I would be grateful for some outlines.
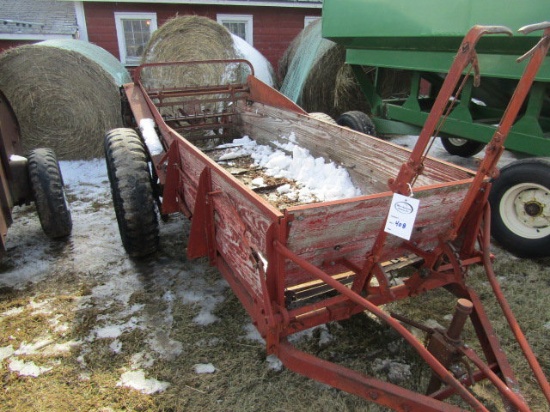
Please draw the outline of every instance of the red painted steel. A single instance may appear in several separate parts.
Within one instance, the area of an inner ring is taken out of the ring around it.
[[[392,191],[384,191],[350,199],[293,207],[281,212],[237,180],[166,123],[167,119],[160,112],[168,98],[188,99],[200,108],[201,96],[223,95],[220,100],[232,107],[224,122],[209,122],[217,116],[197,109],[181,128],[183,134],[195,132],[194,121],[203,121],[215,130],[231,126],[243,131],[277,136],[295,127],[298,141],[314,141],[317,132],[329,141],[331,136],[339,136],[342,143],[353,141],[360,147],[366,137],[339,127],[312,120],[296,105],[253,77],[241,84],[174,89],[148,90],[139,80],[142,68],[137,69],[136,85],[125,87],[136,120],[151,115],[157,123],[166,153],[153,159],[163,190],[163,213],[180,211],[192,219],[188,251],[190,257],[208,256],[211,263],[218,267],[266,340],[267,352],[276,354],[288,368],[304,375],[396,410],[419,411],[452,411],[461,409],[443,400],[458,394],[473,410],[488,410],[470,391],[469,387],[479,380],[489,380],[500,393],[507,410],[529,410],[510,365],[501,348],[479,297],[466,283],[467,266],[481,263],[508,322],[546,398],[550,401],[550,390],[545,376],[517,323],[498,285],[491,265],[488,194],[506,136],[528,92],[537,69],[550,46],[550,23],[524,29],[546,28],[542,40],[527,56],[531,59],[488,149],[479,172],[472,178],[463,170],[446,165],[424,184],[429,167],[437,165],[426,154],[429,143],[464,72],[469,66],[476,70],[475,44],[484,34],[511,34],[507,28],[475,26],[466,36],[415,147],[408,157],[388,143],[388,158],[401,160],[402,165],[389,185],[393,192],[409,195],[416,181],[415,195],[421,198],[424,209],[420,209],[411,241],[404,241],[383,231]],[[364,311],[370,312],[402,336],[434,372],[428,394],[417,393],[365,375],[297,350],[286,339],[292,334],[330,321],[341,320]],[[402,324],[404,318],[387,314],[378,306],[443,287],[460,299],[459,313],[447,331],[429,330],[430,342],[425,348]],[[385,261],[413,254],[415,263],[408,266],[412,272],[401,284],[394,284],[386,272]],[[462,342],[460,333],[467,318],[471,321],[483,352],[485,362]],[[294,301],[299,292],[315,286],[335,292],[314,301]],[[464,377],[455,377],[448,369],[451,363],[468,359],[478,368]],[[385,143],[372,138],[373,148],[383,153]],[[357,179],[369,179],[364,176],[357,172]],[[461,176],[456,181],[449,176]]]

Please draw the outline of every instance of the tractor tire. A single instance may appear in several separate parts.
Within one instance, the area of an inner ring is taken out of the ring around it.
[[[446,151],[450,154],[462,157],[467,158],[471,157],[480,152],[485,146],[485,144],[480,142],[465,139],[461,138],[447,137],[441,137],[441,142]]]
[[[520,257],[532,258],[550,256],[550,159],[540,158],[529,158],[514,162],[502,168],[500,175],[494,182],[489,199],[491,205],[492,215],[491,221],[492,227],[492,236],[507,250]]]
[[[42,229],[47,236],[53,239],[58,239],[66,237],[70,235],[72,230],[72,220],[70,211],[64,189],[63,180],[57,159],[53,150],[45,148],[39,148],[31,151],[28,157],[28,171],[31,188]]]
[[[349,111],[340,115],[336,121],[338,125],[350,128],[350,129],[373,136],[376,136],[376,132],[374,124],[368,115],[360,111]]]
[[[142,141],[133,129],[119,128],[110,131],[105,135],[104,145],[107,169],[115,211],[122,243],[127,253],[132,257],[144,257],[157,251],[159,244],[159,227],[157,213],[157,208],[153,192],[152,182],[146,150]]]
[[[314,119],[327,122],[328,123],[335,125],[337,124],[335,120],[329,115],[325,113],[321,112],[313,112],[309,113],[309,116]]]

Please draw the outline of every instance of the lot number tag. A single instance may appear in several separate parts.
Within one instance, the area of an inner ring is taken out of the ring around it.
[[[395,193],[393,197],[384,231],[404,239],[409,240],[411,236],[419,205],[419,200],[414,198]]]

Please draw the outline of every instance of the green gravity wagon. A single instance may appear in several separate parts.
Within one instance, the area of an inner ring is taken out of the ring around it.
[[[476,85],[475,69],[465,74],[459,97],[437,130],[445,150],[454,155],[469,157],[481,151],[490,140],[526,66],[526,60],[516,60],[532,48],[540,38],[538,33],[523,34],[516,31],[521,27],[550,19],[550,2],[546,0],[519,1],[475,0],[457,0],[450,2],[427,0],[324,0],[322,36],[346,47],[346,63],[350,65],[371,107],[370,118],[378,135],[417,135],[425,122],[464,35],[473,25],[504,25],[515,31],[513,36],[486,36],[476,45],[480,83]],[[546,57],[540,67],[528,97],[508,136],[505,149],[518,153],[520,159],[502,168],[499,177],[495,178],[491,194],[493,237],[506,248],[520,256],[533,257],[550,255],[550,57]],[[378,74],[385,70],[397,70],[407,75],[411,83],[407,93],[383,99]]]

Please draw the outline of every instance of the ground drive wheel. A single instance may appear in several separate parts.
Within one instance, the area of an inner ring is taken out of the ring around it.
[[[105,137],[105,153],[114,206],[122,242],[128,254],[133,257],[142,257],[155,252],[158,248],[159,240],[159,233],[158,222],[147,155],[143,143],[135,131],[131,129],[120,128],[109,131]]]
[[[349,111],[340,115],[336,121],[338,125],[350,128],[350,129],[364,133],[372,136],[376,136],[376,132],[374,124],[368,115],[360,111]]]
[[[536,158],[531,158],[517,161],[503,168],[499,178],[495,180],[490,196],[492,215],[492,236],[508,250],[521,257],[537,257],[550,256],[550,159]]]
[[[466,158],[473,156],[478,153],[484,148],[485,144],[480,142],[470,140],[461,138],[445,137],[441,137],[441,142],[447,152],[450,154]]]
[[[64,186],[60,169],[55,153],[50,149],[42,148],[31,151],[28,157],[28,167],[29,177],[37,211],[42,228],[47,236],[54,239],[62,238],[70,235],[72,228],[72,221],[70,212],[64,190]]]

